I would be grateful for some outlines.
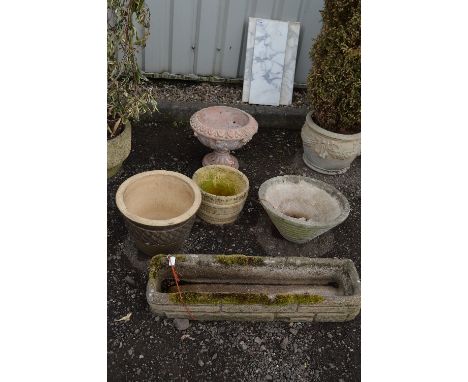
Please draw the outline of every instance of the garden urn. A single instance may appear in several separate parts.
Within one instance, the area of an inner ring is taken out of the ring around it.
[[[258,131],[258,125],[255,119],[249,114],[239,109],[225,106],[215,106],[202,109],[192,115],[190,123],[195,135],[201,143],[215,150],[204,157],[202,162],[203,166],[212,165],[225,165],[238,168],[238,160],[229,152],[240,148],[252,139],[253,135]]]
[[[259,196],[260,202],[275,226],[284,238],[295,243],[305,243],[320,235],[341,223],[347,218],[350,210],[349,204],[345,196],[331,185],[312,178],[294,175],[286,175],[272,178],[264,182],[259,189]]]
[[[199,188],[190,178],[176,172],[161,170],[155,170],[137,174],[124,181],[120,186],[116,195],[116,203],[118,208],[123,215],[130,235],[139,250],[150,256],[164,252],[170,253],[179,250],[189,235],[201,202],[201,194]]]
[[[229,166],[219,165],[210,165],[196,170],[192,178],[200,188],[202,196],[202,201],[201,206],[197,213],[200,218],[208,223],[218,225],[233,223],[237,219],[243,208],[248,194],[249,186],[249,182],[246,176],[238,170]]]
[[[356,157],[360,155],[361,137],[361,133],[352,134],[348,135],[335,133],[324,129],[318,126],[313,120],[311,111],[306,115],[306,120],[301,131],[301,135],[304,150],[303,159],[306,165],[310,168],[318,172],[329,175],[342,174],[346,172]]]

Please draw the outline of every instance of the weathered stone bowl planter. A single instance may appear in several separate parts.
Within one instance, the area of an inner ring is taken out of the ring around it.
[[[350,209],[349,204],[345,196],[331,185],[312,178],[294,175],[286,175],[272,178],[264,182],[259,189],[259,197],[261,204],[280,233],[286,239],[295,243],[305,243],[343,222],[349,214]]]
[[[220,165],[210,165],[199,169],[194,173],[193,178],[196,184],[200,187],[202,195],[202,203],[197,215],[207,223],[219,225],[233,223],[238,217],[242,210],[248,195],[249,186],[249,182],[246,176],[238,170],[228,166]]]
[[[236,255],[177,255],[175,267],[181,277],[180,286],[182,297],[178,294],[166,256],[158,255],[151,259],[146,296],[151,309],[154,313],[171,318],[189,318],[197,320],[275,320],[298,321],[346,321],[355,318],[360,310],[360,281],[353,262],[348,259],[335,259],[292,257],[263,257]]]
[[[225,165],[238,168],[238,160],[229,152],[240,148],[250,141],[258,129],[258,125],[255,119],[249,114],[239,109],[225,106],[215,106],[202,109],[192,115],[190,123],[195,135],[201,143],[215,150],[204,157],[202,162],[203,166],[212,165]]]
[[[189,235],[198,209],[201,203],[201,194],[197,185],[189,178],[177,172],[157,170],[140,173],[129,178],[120,185],[116,195],[116,203],[119,210],[124,215],[127,228],[138,249],[150,256],[163,252],[173,252],[179,250]]]

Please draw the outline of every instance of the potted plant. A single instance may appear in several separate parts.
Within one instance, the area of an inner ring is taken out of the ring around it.
[[[143,0],[108,0],[107,5],[108,12],[107,29],[107,173],[108,177],[115,175],[130,152],[131,146],[131,121],[137,120],[141,114],[156,110],[157,103],[148,88],[144,86],[145,77],[138,66],[137,53],[145,45],[149,32],[150,12]]]
[[[361,126],[360,103],[360,0],[325,0],[325,5],[322,12],[323,24],[322,29],[309,53],[314,64],[308,77],[308,96],[312,109],[308,114],[301,133],[304,147],[303,159],[307,166],[319,172],[327,174],[338,174],[346,172],[352,162],[360,153],[360,130]]]

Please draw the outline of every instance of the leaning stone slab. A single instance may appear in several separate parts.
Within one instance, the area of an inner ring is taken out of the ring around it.
[[[178,293],[166,255],[158,255],[153,257],[150,263],[146,296],[151,309],[156,314],[171,318],[189,318],[197,320],[257,320],[315,321],[319,322],[332,321],[347,321],[356,317],[360,310],[360,280],[353,262],[348,259],[307,258],[303,257],[264,257],[237,255],[177,255],[175,268],[180,276],[179,288],[182,294]]]

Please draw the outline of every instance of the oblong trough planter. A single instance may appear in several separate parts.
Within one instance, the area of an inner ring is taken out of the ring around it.
[[[328,175],[343,174],[349,169],[351,164],[360,153],[361,147],[361,133],[347,135],[331,132],[322,128],[315,123],[312,118],[312,111],[306,115],[306,120],[301,131],[301,135],[304,150],[303,159],[307,166],[316,171]]]
[[[222,165],[211,165],[200,168],[196,171],[192,178],[200,188],[202,195],[202,201],[201,206],[197,213],[199,217],[208,223],[218,225],[233,223],[237,219],[243,208],[249,191],[249,182],[247,177],[241,172],[233,167]]]
[[[286,175],[272,178],[264,182],[259,188],[259,198],[260,202],[275,226],[284,238],[295,243],[305,243],[320,235],[341,223],[348,217],[350,209],[349,204],[345,196],[331,185],[312,178],[294,175]]]
[[[128,123],[120,134],[114,138],[107,140],[107,179],[117,174],[121,167],[124,161],[129,155],[131,151],[131,125],[132,124]]]
[[[199,188],[190,178],[176,172],[161,170],[155,170],[137,174],[129,178],[121,184],[116,194],[116,205],[125,218],[127,228],[138,249],[150,256],[163,252],[173,252],[179,250],[189,235],[198,209],[201,203],[201,194]]]
[[[150,263],[146,296],[151,310],[156,314],[171,318],[188,318],[198,320],[253,320],[320,321],[346,321],[355,318],[360,310],[360,280],[353,262],[348,259],[335,259],[292,257],[263,257],[236,255],[194,255],[177,255],[175,267],[181,278],[180,284],[182,299],[172,281],[172,273],[165,255],[154,256]]]

